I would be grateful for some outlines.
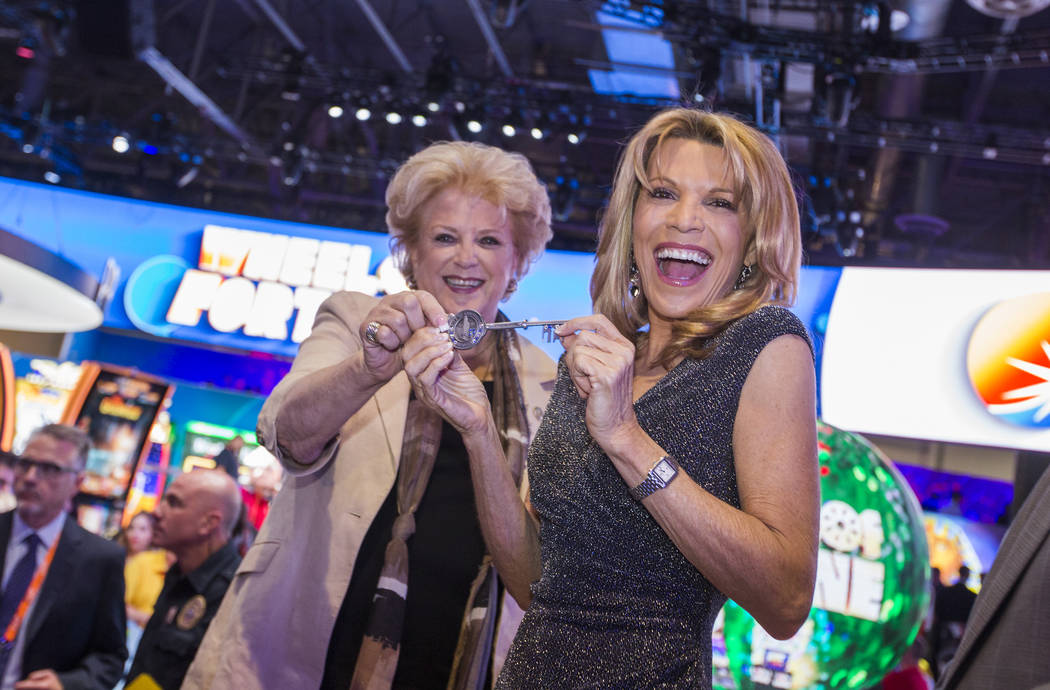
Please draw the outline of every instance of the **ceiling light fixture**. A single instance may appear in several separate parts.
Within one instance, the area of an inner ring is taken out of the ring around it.
[[[98,281],[79,267],[57,254],[13,233],[0,229],[0,329],[21,331],[62,333],[91,330],[101,325],[103,318],[102,310],[94,300],[99,288]]]

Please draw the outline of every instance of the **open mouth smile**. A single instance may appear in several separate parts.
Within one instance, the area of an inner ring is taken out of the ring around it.
[[[690,285],[698,281],[714,259],[707,251],[697,247],[689,247],[678,245],[661,245],[654,252],[659,277],[667,284],[682,287]]]

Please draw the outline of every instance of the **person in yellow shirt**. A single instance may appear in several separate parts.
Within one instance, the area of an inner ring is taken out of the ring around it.
[[[151,513],[141,512],[134,516],[123,534],[123,539],[128,555],[125,566],[125,599],[128,620],[142,628],[152,614],[154,604],[162,588],[165,574],[171,562],[170,554],[162,549],[151,549],[155,519]]]

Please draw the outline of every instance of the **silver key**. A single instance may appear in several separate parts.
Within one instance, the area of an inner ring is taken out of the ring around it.
[[[546,342],[552,342],[554,336],[553,332],[556,327],[564,324],[566,320],[528,320],[485,323],[481,314],[474,310],[468,309],[449,316],[448,321],[448,333],[454,348],[461,350],[470,349],[479,344],[487,331],[517,328],[527,329],[532,326],[538,326],[542,328],[542,333]]]

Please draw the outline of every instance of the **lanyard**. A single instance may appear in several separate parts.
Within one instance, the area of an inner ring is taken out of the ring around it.
[[[25,593],[5,631],[2,639],[0,639],[0,644],[7,645],[12,644],[19,631],[26,613],[38,594],[54,556],[61,535],[58,535],[49,548],[42,562],[38,567]]]

